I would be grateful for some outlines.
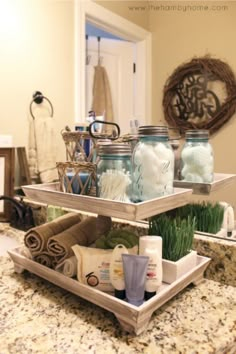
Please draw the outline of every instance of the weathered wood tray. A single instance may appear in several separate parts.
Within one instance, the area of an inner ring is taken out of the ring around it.
[[[197,266],[193,269],[187,272],[180,278],[171,284],[167,284],[163,283],[159,291],[155,296],[138,307],[116,298],[112,295],[103,292],[80,283],[76,280],[67,277],[62,274],[33,261],[25,257],[20,254],[20,248],[17,248],[8,252],[14,263],[14,267],[16,272],[20,273],[26,270],[39,276],[62,288],[79,296],[113,313],[123,328],[129,332],[139,334],[146,329],[153,313],[156,310],[191,283],[198,284],[203,278],[204,272],[211,259],[197,255]]]
[[[236,175],[234,174],[225,174],[215,173],[214,176],[214,181],[211,183],[195,183],[178,180],[174,180],[174,187],[191,189],[193,190],[193,194],[200,194],[207,195],[218,190],[223,187],[227,187],[230,184],[235,181]]]
[[[21,187],[28,198],[34,201],[47,204],[60,206],[66,208],[89,212],[101,215],[109,216],[132,221],[138,221],[149,217],[187,204],[192,193],[192,189],[175,188],[174,193],[170,195],[165,196],[139,203],[130,203],[115,201],[89,196],[65,193],[60,191],[59,187],[59,183],[50,183],[46,184],[39,184],[23,186]]]

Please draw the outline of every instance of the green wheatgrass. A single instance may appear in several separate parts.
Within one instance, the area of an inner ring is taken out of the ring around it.
[[[193,241],[195,226],[195,219],[189,216],[185,219],[181,219],[180,217],[173,218],[165,214],[161,214],[151,218],[149,221],[149,235],[158,235],[162,237],[162,254],[163,258],[172,261],[176,261],[188,254],[191,250]]]
[[[196,228],[195,230],[204,232],[209,233],[215,234],[220,231],[222,225],[224,214],[224,207],[219,204],[218,202],[214,203],[208,202],[204,202],[200,203],[194,203],[175,209],[170,215],[181,218],[182,219],[188,216],[195,217],[196,221]]]

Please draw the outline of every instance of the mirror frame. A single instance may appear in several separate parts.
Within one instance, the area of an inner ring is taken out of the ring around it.
[[[15,166],[15,148],[11,147],[0,147],[0,177],[1,191],[4,191],[0,195],[8,196],[9,197],[13,197],[14,193],[14,188]],[[10,220],[11,212],[11,206],[9,202],[4,201],[0,201],[0,203],[2,203],[0,207],[0,222],[5,222]]]

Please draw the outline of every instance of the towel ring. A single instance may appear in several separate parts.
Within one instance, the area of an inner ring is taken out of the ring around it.
[[[53,117],[53,113],[54,113],[53,107],[51,101],[46,97],[39,91],[36,91],[33,95],[33,99],[30,104],[30,113],[33,119],[35,119],[35,116],[33,115],[32,108],[33,103],[40,104],[42,103],[44,99],[49,103],[51,110],[51,117]]]

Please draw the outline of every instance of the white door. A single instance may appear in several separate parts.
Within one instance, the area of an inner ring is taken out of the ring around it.
[[[130,131],[129,123],[130,119],[134,119],[135,107],[134,87],[135,85],[135,75],[133,72],[133,65],[135,58],[135,43],[122,40],[118,40],[101,38],[100,43],[100,49],[101,65],[105,67],[108,77],[110,85],[113,108],[114,121],[120,125],[122,135]],[[86,112],[91,111],[93,94],[92,93],[93,86],[94,68],[98,63],[98,42],[97,37],[89,37],[87,41],[87,51],[89,63],[86,67]]]

